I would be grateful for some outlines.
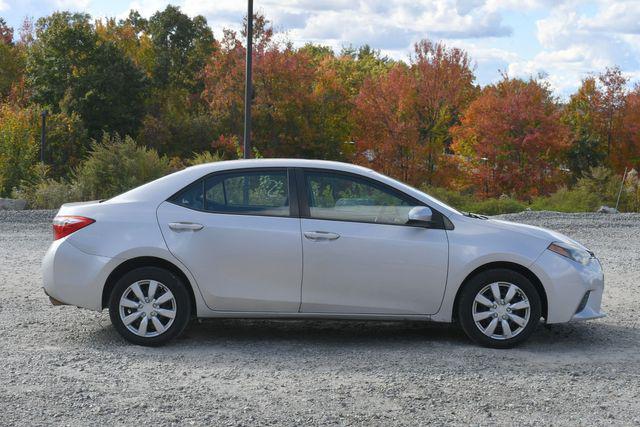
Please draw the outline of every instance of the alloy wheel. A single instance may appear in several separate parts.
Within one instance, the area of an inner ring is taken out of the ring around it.
[[[473,319],[477,328],[486,336],[498,340],[506,340],[514,337],[521,333],[529,323],[531,312],[530,303],[524,291],[515,284],[506,282],[495,282],[485,286],[476,294],[472,308]]]
[[[177,308],[176,299],[168,287],[155,280],[140,280],[128,286],[122,294],[119,303],[119,311],[120,319],[126,328],[135,335],[143,337],[152,337],[159,336],[170,328],[176,316]]]

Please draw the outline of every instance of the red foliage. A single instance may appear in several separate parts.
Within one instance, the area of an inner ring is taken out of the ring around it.
[[[267,22],[256,17],[256,36],[253,54],[253,81],[254,89],[252,139],[254,147],[265,157],[309,157],[336,158],[341,142],[334,134],[325,113],[328,105],[325,95],[333,86],[322,79],[322,69],[317,69],[309,54],[302,50],[297,50],[289,45],[282,45],[273,40],[271,29],[266,27]],[[203,96],[210,108],[211,113],[218,122],[223,133],[241,137],[243,130],[245,48],[235,32],[225,31],[224,37],[204,71],[205,88]]]
[[[443,45],[425,40],[415,45],[415,55],[409,67],[401,63],[387,73],[365,82],[355,102],[356,139],[360,163],[369,164],[390,175],[415,185],[426,183],[436,185],[447,185],[455,169],[450,168],[451,162],[447,153],[451,141],[449,130],[458,120],[459,112],[470,102],[476,91],[471,63],[466,53],[458,49],[448,49]]]
[[[616,147],[615,156],[619,168],[631,168],[640,169],[640,85],[627,95],[621,126],[622,130],[620,144]]]
[[[13,42],[13,36],[14,32],[13,28],[7,25],[4,19],[0,17],[0,42],[5,43],[3,44],[11,45]]]
[[[559,109],[547,88],[535,80],[526,81],[505,78],[499,84],[484,88],[480,96],[470,104],[462,119],[462,124],[453,130],[455,141],[452,149],[465,159],[466,169],[480,193],[486,196],[499,196],[505,193],[521,199],[528,199],[537,195],[551,193],[564,178],[560,166],[560,156],[568,144],[568,130],[560,122]]]

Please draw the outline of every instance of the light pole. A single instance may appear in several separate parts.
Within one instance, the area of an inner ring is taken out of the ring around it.
[[[252,88],[252,49],[253,27],[253,0],[248,0],[247,23],[247,34],[245,83],[244,128],[244,138],[243,142],[244,158],[248,160],[251,156],[251,120]]]

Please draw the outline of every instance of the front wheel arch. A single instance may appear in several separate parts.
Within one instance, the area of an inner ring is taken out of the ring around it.
[[[529,269],[519,264],[508,262],[492,262],[483,265],[477,268],[467,275],[458,289],[454,300],[453,311],[453,321],[456,322],[459,320],[458,313],[459,300],[464,287],[472,278],[485,271],[495,269],[506,269],[514,271],[521,274],[531,281],[537,291],[541,301],[542,317],[546,319],[548,315],[548,305],[546,292],[542,283],[536,275]]]
[[[197,308],[193,286],[182,270],[170,262],[164,259],[155,257],[138,257],[124,261],[113,270],[108,277],[103,288],[101,300],[101,308],[104,309],[108,307],[111,294],[115,285],[119,279],[127,273],[141,267],[157,267],[165,269],[169,271],[181,280],[188,292],[192,309],[192,316],[196,315]]]

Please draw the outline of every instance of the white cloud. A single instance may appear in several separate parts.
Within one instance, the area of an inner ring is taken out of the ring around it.
[[[4,11],[9,9],[10,8],[8,4],[2,0],[0,0],[0,11]]]
[[[133,0],[129,5],[126,10],[122,11],[118,14],[117,18],[126,18],[129,14],[129,10],[135,10],[139,12],[143,17],[149,17],[159,10],[163,10],[167,5],[167,2],[162,0]]]
[[[372,44],[379,41],[390,46],[402,43],[407,47],[411,41],[427,36],[438,38],[454,37],[459,38],[498,36],[508,36],[512,30],[503,24],[499,13],[487,9],[483,6],[484,1],[470,0],[423,0],[419,1],[405,0],[322,0],[318,1],[306,0],[297,0],[286,2],[274,0],[266,0],[257,8],[268,16],[277,26],[281,25],[288,29],[297,29],[296,36],[310,40],[325,40],[329,43],[357,44],[362,42]],[[245,12],[244,2],[224,0],[184,0],[184,10],[190,14],[203,14],[211,23],[223,23],[230,22],[233,15],[235,23]],[[399,38],[395,42],[389,38]]]
[[[616,3],[601,1],[594,16],[590,16],[577,7],[575,2],[569,2],[553,8],[547,17],[541,19],[536,23],[538,41],[543,48],[532,59],[516,61],[509,64],[509,74],[515,76],[534,76],[541,72],[548,74],[548,80],[552,87],[565,96],[576,89],[584,77],[600,72],[607,67],[620,66],[632,78],[640,68],[638,58],[640,35],[637,27],[640,20],[640,8],[637,1],[633,2],[620,1]],[[635,7],[631,7],[631,3],[635,3]]]
[[[89,0],[54,0],[53,2],[58,9],[63,10],[83,11],[89,8],[91,1]]]
[[[635,34],[640,34],[640,2],[636,0],[631,1],[603,2],[599,13],[594,18],[582,20],[584,27],[598,31]]]
[[[447,45],[464,48],[477,64],[478,81],[484,85],[500,78],[499,69],[513,76],[529,77],[545,71],[551,85],[565,96],[575,89],[586,75],[596,73],[608,66],[619,65],[631,77],[640,75],[640,0],[338,0],[262,0],[256,3],[256,10],[262,13],[296,45],[312,42],[327,45],[337,50],[344,46],[368,44],[397,59],[406,59],[412,52],[412,44],[423,38],[444,41]],[[189,15],[204,15],[218,38],[225,27],[238,30],[246,11],[245,0],[180,0],[176,3]],[[159,0],[134,0],[130,6],[147,16],[165,7],[166,2]],[[91,0],[49,0],[77,3]],[[532,15],[538,19],[531,30]]]

